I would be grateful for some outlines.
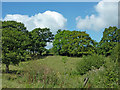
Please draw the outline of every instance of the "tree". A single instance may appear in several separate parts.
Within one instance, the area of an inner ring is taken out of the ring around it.
[[[42,28],[38,28],[34,29],[34,30],[30,32],[31,44],[31,48],[30,49],[33,53],[37,53],[41,55],[43,51],[44,52],[46,50],[45,47],[47,44],[47,42],[53,42],[51,41],[55,38],[53,36],[55,35],[51,34],[53,33],[49,31],[51,30],[47,28],[40,29]]]
[[[1,61],[2,59],[2,21],[0,21],[0,64],[3,62]]]
[[[120,43],[119,37],[120,39],[120,33],[118,33],[119,29],[116,28],[118,27],[113,26],[115,27],[111,27],[111,25],[109,28],[105,28],[104,33],[103,31],[103,36],[100,42],[99,41],[98,49],[98,53],[106,56],[111,55],[112,52],[114,47],[116,46],[119,41]]]
[[[2,59],[2,63],[6,64],[6,72],[9,72],[9,65],[12,64],[16,65],[19,64],[20,61],[24,59],[25,59],[25,57],[27,53],[27,51],[26,51],[29,44],[29,37],[27,37],[27,33],[29,31],[27,31],[25,26],[24,28],[24,24],[16,22],[17,21],[5,21],[3,22],[2,23],[2,57],[3,55]]]
[[[96,44],[94,40],[92,40],[86,32],[76,31],[74,31],[64,30],[60,32],[55,35],[55,39],[53,43],[53,45],[55,53],[62,55],[75,56],[79,56],[91,54],[95,52],[95,46]]]

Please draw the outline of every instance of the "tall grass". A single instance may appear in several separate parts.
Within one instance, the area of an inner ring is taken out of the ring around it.
[[[44,86],[42,87],[46,87],[46,85],[52,85],[53,88],[55,85],[58,85],[59,79],[59,77],[58,77],[56,72],[45,65],[35,62],[34,61],[34,65],[33,63],[29,63],[29,65],[26,65],[25,70],[23,71],[25,71],[22,75],[22,77],[25,77],[26,81],[26,83],[30,83],[28,84],[35,83],[40,83]]]

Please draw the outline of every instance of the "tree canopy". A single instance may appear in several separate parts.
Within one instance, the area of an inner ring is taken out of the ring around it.
[[[3,54],[2,61],[5,65],[6,63],[6,69],[7,73],[9,70],[9,66],[11,63],[15,65],[18,64],[19,64],[19,62],[23,59],[25,59],[26,51],[27,47],[29,43],[28,44],[29,38],[27,36],[27,31],[25,26],[24,28],[24,24],[16,22],[17,21],[6,21],[2,22],[2,56]]]
[[[51,30],[47,28],[40,29],[42,28],[38,28],[34,29],[34,30],[30,32],[31,44],[30,51],[34,52],[32,53],[37,53],[41,55],[43,51],[44,53],[45,49],[46,51],[45,46],[47,46],[47,42],[53,42],[51,41],[55,38],[53,36],[55,35],[51,34],[53,33],[49,31]]]
[[[109,28],[105,28],[104,33],[103,31],[103,36],[100,42],[99,41],[98,49],[98,53],[106,56],[110,55],[112,53],[113,49],[117,44],[119,41],[120,43],[119,37],[120,39],[120,33],[118,33],[120,29],[119,29],[116,27],[115,26],[113,27],[110,26]]]
[[[91,54],[95,52],[95,48],[97,43],[93,40],[90,38],[89,34],[85,33],[87,32],[76,31],[62,30],[64,31],[59,31],[55,36],[54,43],[53,41],[53,46],[55,53],[62,55],[74,56],[78,56]]]

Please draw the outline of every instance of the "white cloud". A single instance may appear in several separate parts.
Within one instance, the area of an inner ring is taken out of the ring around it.
[[[39,13],[35,15],[30,17],[27,15],[14,14],[14,15],[9,14],[5,16],[4,20],[6,21],[9,20],[14,20],[15,21],[24,23],[28,30],[30,31],[34,29],[39,27],[42,28],[46,28],[46,27],[51,29],[51,31],[55,34],[57,33],[55,32],[59,29],[64,29],[67,21],[67,19],[63,17],[63,15],[57,12],[53,11],[47,11],[43,13]]]
[[[53,43],[51,42],[47,42],[47,46],[44,48],[49,49],[53,47]]]
[[[79,16],[76,18],[77,24],[77,28],[81,29],[94,30],[98,31],[106,27],[113,26],[117,26],[118,24],[118,3],[116,3],[120,0],[114,0],[114,3],[113,0],[103,0],[99,2],[95,7],[95,9],[98,15],[91,14],[93,15],[90,16],[86,16],[84,19]]]

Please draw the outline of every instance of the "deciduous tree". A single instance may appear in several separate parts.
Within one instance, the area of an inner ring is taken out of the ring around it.
[[[86,55],[91,54],[95,52],[95,45],[96,45],[95,41],[90,38],[89,34],[85,33],[87,32],[75,31],[64,30],[60,32],[55,35],[55,39],[53,43],[54,49],[55,52],[61,55],[65,55],[76,56]]]
[[[103,31],[103,36],[100,42],[99,41],[98,49],[98,53],[106,56],[111,55],[112,52],[114,47],[116,46],[119,41],[120,43],[120,39],[119,39],[120,37],[120,33],[118,33],[120,29],[119,29],[116,27],[115,26],[113,27],[110,26],[109,28],[105,28],[104,33]]]
[[[11,64],[15,64],[13,65],[19,64],[20,61],[24,59],[25,59],[27,52],[28,51],[26,51],[29,44],[29,37],[28,39],[27,34],[28,30],[27,32],[25,25],[24,27],[24,24],[16,22],[17,21],[5,21],[3,22],[2,23],[2,63],[6,64],[6,72],[10,71],[9,70],[9,65]]]
[[[33,53],[37,53],[41,55],[43,51],[44,52],[46,50],[45,47],[47,44],[47,42],[53,42],[51,41],[55,38],[53,36],[55,35],[51,34],[53,33],[49,31],[51,30],[47,28],[40,29],[42,28],[35,28],[34,30],[30,32],[31,44],[31,48],[30,49]]]

